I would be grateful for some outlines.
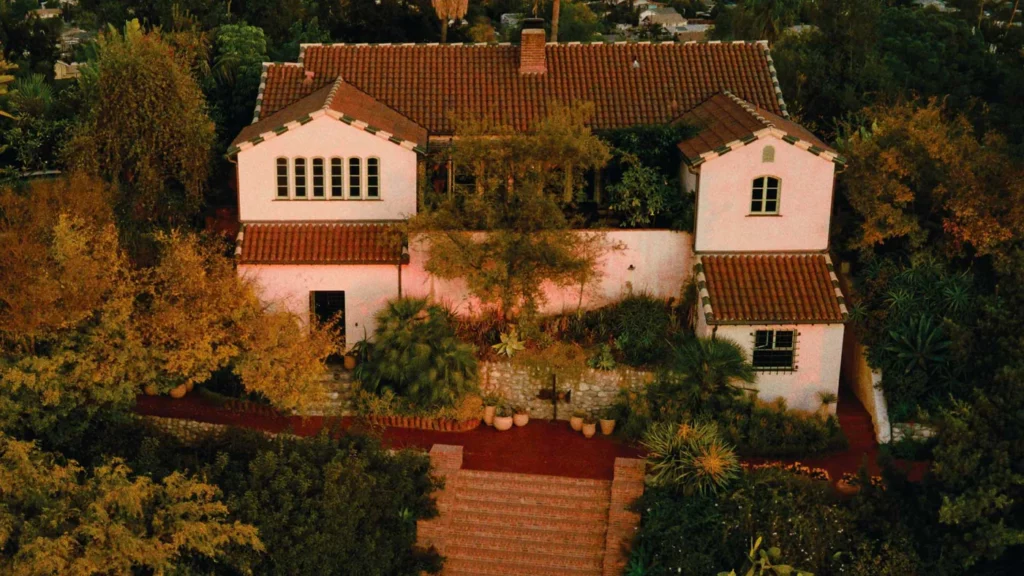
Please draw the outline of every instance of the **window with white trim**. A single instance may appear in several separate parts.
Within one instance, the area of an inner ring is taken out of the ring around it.
[[[341,199],[344,195],[343,161],[343,158],[335,157],[331,159],[330,175],[331,181],[331,190],[330,194],[331,198]]]
[[[796,330],[757,330],[754,335],[754,345],[752,363],[755,370],[764,371],[785,371],[794,370],[795,362]]]
[[[778,214],[779,206],[780,182],[778,178],[770,176],[762,176],[754,179],[752,187],[751,214]]]
[[[367,158],[366,165],[366,177],[367,181],[366,190],[366,197],[376,199],[380,197],[380,182],[379,159],[375,157]]]
[[[289,163],[288,159],[283,157],[276,160],[276,173],[277,195],[278,198],[289,198]]]
[[[362,192],[361,159],[357,157],[349,158],[349,174],[348,197],[354,199],[361,199]]]
[[[307,198],[307,175],[306,170],[307,166],[305,158],[296,158],[294,161],[294,196],[297,198]]]
[[[312,161],[312,196],[315,198],[325,198],[325,170],[323,158],[314,158]]]

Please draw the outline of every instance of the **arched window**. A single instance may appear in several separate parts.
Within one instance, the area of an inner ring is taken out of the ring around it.
[[[277,198],[289,198],[289,172],[288,159],[283,157],[276,160],[276,172]]]
[[[379,159],[375,157],[367,158],[366,168],[367,176],[367,187],[366,194],[367,198],[373,198],[375,199],[380,197],[380,182]]]
[[[764,176],[754,179],[752,189],[751,214],[778,214],[779,205],[780,183],[778,178],[770,176]]]
[[[312,161],[312,196],[315,198],[325,198],[325,170],[323,158],[314,158]]]
[[[331,159],[331,198],[342,199],[344,194],[343,167],[343,158],[335,157]]]
[[[362,188],[361,163],[361,159],[357,157],[349,158],[349,187],[348,198],[357,199],[361,198]]]
[[[299,157],[294,160],[294,196],[297,198],[307,198],[307,168],[306,159]]]
[[[774,162],[775,158],[775,150],[773,146],[765,146],[762,151],[762,163],[769,163]]]

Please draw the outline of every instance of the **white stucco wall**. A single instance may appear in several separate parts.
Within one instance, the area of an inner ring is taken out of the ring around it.
[[[324,265],[320,266],[300,265],[238,265],[238,272],[242,277],[254,281],[261,299],[265,302],[277,302],[307,321],[310,313],[310,291],[345,291],[345,329],[347,342],[350,346],[362,338],[364,333],[372,335],[376,326],[374,315],[388,300],[398,295],[398,265]]]
[[[758,329],[785,330],[797,330],[796,370],[791,372],[759,372],[756,385],[759,398],[768,402],[780,397],[786,398],[788,408],[815,412],[821,405],[818,393],[824,391],[838,394],[840,367],[843,348],[844,324],[816,325],[773,325],[769,326],[721,325],[711,328],[717,338],[727,338],[741,344],[750,359],[753,351],[754,333]],[[708,327],[698,325],[698,334],[708,335]]]
[[[700,174],[697,204],[696,252],[737,251],[816,251],[828,249],[828,242],[834,169],[832,162],[769,135],[699,165]],[[780,178],[779,215],[750,215],[752,184],[755,178],[768,175]],[[775,148],[775,162],[762,163],[762,151],[768,144]]]
[[[680,291],[692,275],[693,260],[692,237],[689,233],[666,230],[615,230],[603,231],[607,244],[621,246],[621,250],[610,250],[599,261],[600,277],[583,290],[582,307],[586,309],[599,307],[620,299],[631,290],[635,292],[646,292],[661,298],[680,297]],[[403,269],[403,291],[405,295],[427,297],[448,303],[461,313],[479,310],[480,303],[471,296],[464,282],[459,280],[442,280],[428,274],[424,268],[428,253],[427,243],[411,240],[410,245],[410,265]],[[545,286],[547,302],[541,313],[551,314],[575,310],[580,307],[581,291],[579,287],[560,289],[554,286]]]
[[[893,431],[891,427],[887,411],[887,403],[880,385],[882,373],[871,368],[867,361],[867,348],[860,344],[854,331],[847,331],[844,337],[844,346],[841,370],[841,376],[846,385],[851,389],[870,415],[874,428],[876,439],[879,443],[888,443],[892,438]]]
[[[238,153],[237,160],[239,203],[239,219],[243,222],[268,221],[383,220],[394,220],[406,218],[416,213],[417,153],[382,138],[324,115],[278,136],[269,135],[266,141]],[[372,156],[380,159],[380,200],[341,200],[330,198],[330,157],[345,158],[345,190],[347,195],[347,159],[354,156],[363,158],[362,179],[365,187],[366,174],[365,159]],[[277,157],[307,158],[307,177],[308,199],[277,199],[276,174]],[[315,156],[325,158],[325,182],[327,199],[312,199],[312,160]]]

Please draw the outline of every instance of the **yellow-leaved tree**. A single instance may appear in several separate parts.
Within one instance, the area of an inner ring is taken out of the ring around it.
[[[130,469],[118,458],[86,471],[73,460],[63,464],[51,455],[39,451],[32,442],[16,441],[0,433],[0,545],[0,573],[11,576],[32,576],[46,574],[76,575],[149,573],[160,574],[172,572],[178,559],[185,554],[219,558],[228,547],[240,546],[263,551],[255,526],[227,520],[228,512],[217,487],[175,472],[157,482],[147,476],[133,476]]]

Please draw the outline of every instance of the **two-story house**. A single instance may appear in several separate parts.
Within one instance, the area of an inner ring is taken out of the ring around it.
[[[240,230],[237,251],[239,273],[254,280],[266,299],[280,301],[301,315],[330,316],[340,311],[349,344],[374,330],[373,316],[387,300],[399,295],[425,295],[450,302],[468,302],[465,286],[432,278],[424,269],[425,253],[398,232],[398,225],[417,211],[420,197],[431,187],[426,151],[454,136],[453,117],[486,115],[524,132],[545,115],[549,102],[590,101],[595,106],[591,126],[596,131],[684,121],[700,128],[698,135],[681,143],[683,181],[698,195],[694,235],[663,230],[609,231],[625,248],[602,260],[604,276],[593,295],[551,293],[549,311],[572,305],[598,306],[636,288],[663,297],[677,296],[686,283],[695,278],[702,298],[697,333],[726,335],[746,345],[759,369],[763,397],[785,396],[793,407],[815,409],[817,391],[837,389],[845,311],[827,253],[836,153],[788,118],[766,43],[546,43],[543,29],[528,21],[519,44],[303,45],[298,63],[266,64],[253,123],[239,134],[228,153],[237,164]]]

